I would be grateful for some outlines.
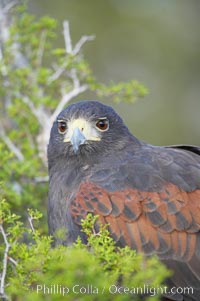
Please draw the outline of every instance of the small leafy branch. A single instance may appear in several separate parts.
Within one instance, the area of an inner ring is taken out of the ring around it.
[[[15,268],[17,266],[17,262],[10,255],[10,249],[12,245],[13,242],[14,244],[16,240],[12,241],[9,238],[13,231],[17,234],[19,234],[19,230],[21,226],[21,222],[18,222],[18,218],[15,214],[11,214],[8,203],[4,200],[1,200],[0,205],[0,232],[2,236],[4,248],[3,255],[2,270],[0,276],[0,295],[3,299],[7,300],[8,298],[5,292],[6,282],[6,278],[8,270],[8,265],[9,261]],[[6,225],[8,226],[7,231],[6,231],[4,227]],[[14,228],[10,228],[11,224]]]

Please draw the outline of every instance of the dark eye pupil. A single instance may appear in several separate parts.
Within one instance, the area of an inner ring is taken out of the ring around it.
[[[99,120],[96,124],[97,127],[101,130],[107,130],[108,128],[108,120]]]
[[[105,121],[99,121],[98,125],[100,126],[98,127],[104,128],[106,124]]]
[[[66,122],[61,122],[63,121],[59,122],[58,123],[58,127],[59,131],[63,133],[64,132],[65,132],[67,127]]]

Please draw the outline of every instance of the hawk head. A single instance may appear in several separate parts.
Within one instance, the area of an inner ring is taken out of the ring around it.
[[[56,121],[54,123],[51,132],[50,140],[48,148],[48,157],[51,158],[67,156],[68,157],[76,157],[76,159],[81,156],[91,157],[100,154],[106,156],[107,153],[114,152],[118,150],[122,150],[133,138],[129,131],[118,114],[111,107],[96,101],[82,101],[70,105],[59,114]]]

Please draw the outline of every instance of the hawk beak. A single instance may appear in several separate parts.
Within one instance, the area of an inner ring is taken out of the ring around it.
[[[70,142],[71,142],[75,155],[78,152],[79,146],[85,143],[86,139],[82,132],[81,131],[78,127],[76,127],[73,132],[72,137],[71,135]]]

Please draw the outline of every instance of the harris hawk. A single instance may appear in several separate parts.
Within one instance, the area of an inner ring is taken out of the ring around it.
[[[193,146],[187,146],[183,145],[164,147],[150,145],[139,140],[131,134],[121,118],[111,107],[96,101],[82,101],[70,105],[59,114],[52,127],[48,149],[49,187],[48,220],[50,234],[55,237],[55,243],[70,244],[80,236],[85,241],[84,235],[81,231],[81,220],[85,218],[88,213],[99,215],[100,222],[108,224],[111,235],[119,246],[128,246],[149,256],[155,254],[174,272],[170,280],[170,287],[193,287],[193,294],[189,296],[176,294],[167,297],[171,300],[200,301],[200,148]],[[64,238],[57,235],[60,229],[66,231]]]

